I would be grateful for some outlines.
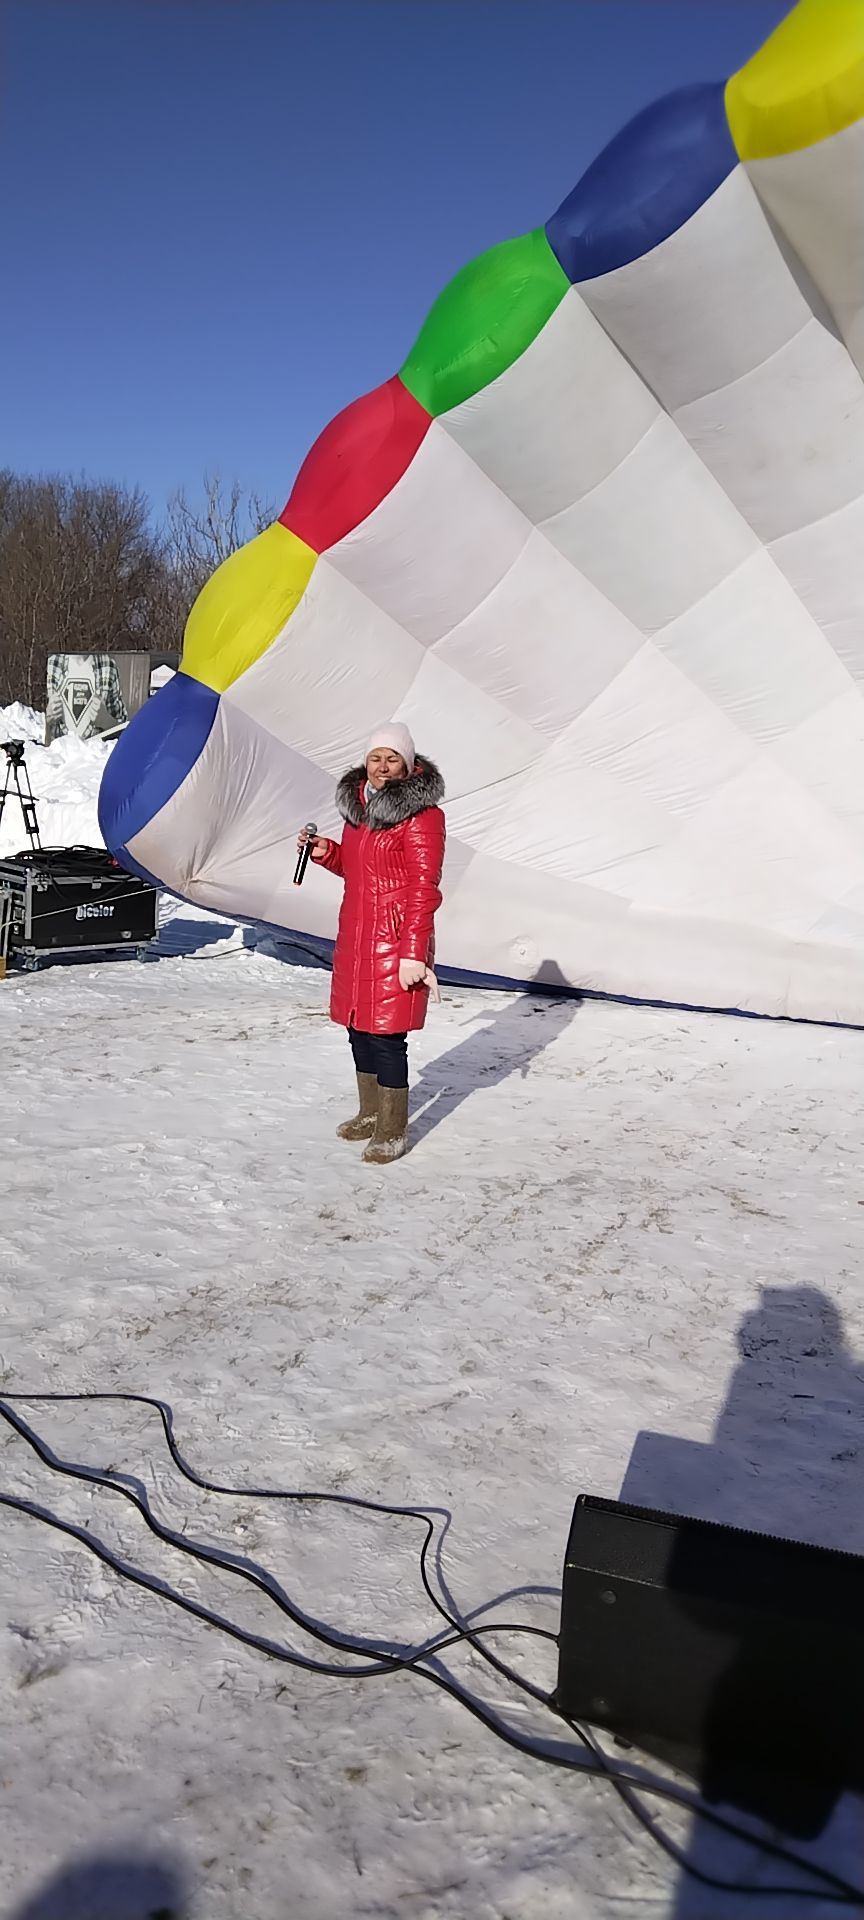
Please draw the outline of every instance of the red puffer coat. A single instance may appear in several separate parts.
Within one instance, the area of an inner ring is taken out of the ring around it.
[[[334,957],[330,1012],[333,1022],[371,1034],[416,1031],[424,1026],[429,996],[425,986],[406,992],[399,984],[399,960],[412,959],[431,965],[434,959],[434,915],[441,902],[440,884],[445,844],[445,822],[439,803],[445,790],[436,766],[424,758],[407,779],[390,783],[364,803],[366,776],[363,766],[344,775],[337,790],[337,803],[346,823],[340,843],[329,841],[327,855],[319,864],[343,879],[345,887]]]

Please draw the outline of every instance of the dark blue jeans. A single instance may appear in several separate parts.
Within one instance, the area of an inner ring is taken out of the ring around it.
[[[376,1077],[380,1086],[392,1089],[408,1088],[407,1034],[370,1034],[349,1028],[348,1034],[357,1073]]]

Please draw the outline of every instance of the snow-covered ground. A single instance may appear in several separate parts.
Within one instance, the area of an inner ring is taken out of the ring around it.
[[[351,1103],[348,1047],[327,1020],[327,973],[249,932],[172,905],[154,959],[58,967],[0,985],[3,1100],[0,1381],[7,1391],[130,1389],[170,1401],[182,1450],[200,1472],[234,1484],[329,1490],[450,1510],[442,1563],[457,1608],[557,1629],[560,1568],[577,1493],[617,1495],[863,1550],[864,1302],[861,1291],[864,1034],[450,990],[415,1047],[414,1150],[400,1165],[371,1171],[332,1132]],[[14,1920],[141,1920],[161,1909],[195,1920],[439,1920],[737,1920],[749,1903],[682,1879],[607,1788],[519,1757],[419,1678],[323,1680],[274,1664],[115,1578],[72,1541],[5,1510],[0,1571],[1,1915]],[[60,1409],[34,1403],[24,1411],[63,1457],[138,1477],[168,1523],[267,1567],[297,1603],[329,1626],[402,1647],[438,1630],[417,1575],[418,1525],[336,1510],[199,1496],[171,1471],[154,1417],[118,1405]],[[7,1430],[0,1435],[0,1491],[36,1499],[183,1591],[283,1642],[283,1620],[264,1602],[159,1547],[117,1497],[57,1479]],[[101,753],[32,747],[33,783],[62,809],[69,839],[91,839]],[[522,1733],[561,1740],[560,1726],[469,1654],[452,1652],[448,1669]],[[701,1866],[776,1885],[789,1870],[700,1836],[654,1807]],[[811,1854],[860,1879],[861,1812],[845,1801]],[[503,1634],[497,1650],[544,1687],[554,1682],[554,1648]],[[768,1903],[785,1917],[838,1911],[816,1898]]]

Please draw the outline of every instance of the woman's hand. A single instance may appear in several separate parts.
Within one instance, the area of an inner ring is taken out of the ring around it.
[[[311,839],[311,857],[313,861],[319,862],[326,859],[329,845],[327,838],[319,836],[310,836],[305,828],[298,835],[297,845],[298,853]]]
[[[427,987],[434,1001],[440,1002],[440,992],[435,974],[425,963],[409,959],[402,959],[399,963],[399,977],[400,987],[405,991],[412,991],[422,986]]]

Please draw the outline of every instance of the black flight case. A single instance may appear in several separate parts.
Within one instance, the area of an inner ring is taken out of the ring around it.
[[[46,957],[75,954],[87,949],[104,952],[125,948],[140,951],[148,946],[158,932],[158,894],[154,888],[118,866],[104,848],[79,847],[67,849],[30,849],[0,861],[0,959],[33,967]]]
[[[40,843],[36,806],[26,766],[24,742],[11,740],[0,747],[7,764],[0,787],[0,822],[8,799],[16,797],[31,846],[18,854],[0,860],[0,977],[12,961],[34,969],[44,958],[78,954],[87,950],[102,953],[126,949],[142,954],[158,932],[158,892],[154,887],[122,868],[104,848],[79,847],[45,850]]]

